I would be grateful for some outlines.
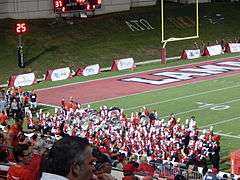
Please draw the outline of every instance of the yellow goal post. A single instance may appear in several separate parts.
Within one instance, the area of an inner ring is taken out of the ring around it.
[[[161,42],[163,43],[163,47],[162,47],[160,52],[161,56],[162,63],[166,63],[166,57],[163,56],[166,56],[166,46],[168,42],[172,42],[176,41],[187,40],[192,39],[199,38],[199,0],[196,0],[196,34],[194,36],[182,37],[173,37],[166,39],[165,38],[165,34],[164,36],[165,31],[164,26],[164,0],[161,0]]]

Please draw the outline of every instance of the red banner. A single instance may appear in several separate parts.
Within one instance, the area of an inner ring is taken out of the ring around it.
[[[121,71],[119,70],[130,69],[135,68],[136,66],[134,62],[134,59],[132,58],[127,58],[123,59],[115,60],[112,62],[111,70],[113,71],[116,70]]]
[[[10,76],[8,84],[9,87],[13,87],[26,86],[32,85],[36,83],[36,81],[37,83],[36,78],[34,73],[26,73],[28,74],[14,75]]]
[[[184,50],[181,54],[181,59],[193,59],[201,57],[201,53],[200,49],[195,49],[197,50]]]
[[[67,68],[61,68],[53,70],[48,70],[45,75],[45,80],[57,81],[60,80],[69,79],[67,78],[71,77],[71,71],[69,67],[65,67]]]
[[[94,64],[96,65],[90,65],[83,68],[79,68],[76,73],[75,75],[78,76],[87,76],[99,74],[100,70],[100,68],[99,64]]]
[[[240,43],[228,43],[225,48],[225,52],[232,53],[236,52],[240,52]]]
[[[209,46],[205,48],[203,55],[206,56],[212,56],[219,55],[224,53],[221,45],[212,45],[214,46]]]

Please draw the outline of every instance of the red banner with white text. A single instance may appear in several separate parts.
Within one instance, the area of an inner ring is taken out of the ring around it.
[[[203,55],[206,56],[212,56],[219,55],[224,53],[221,45],[214,45],[212,46],[207,46],[204,51]]]
[[[225,52],[231,53],[240,52],[240,43],[228,43],[225,48]]]
[[[90,65],[83,68],[80,68],[76,71],[75,76],[87,76],[99,74],[100,70],[100,65],[98,64],[94,64],[96,65]]]
[[[54,81],[64,80],[70,78],[71,76],[71,71],[69,67],[64,67],[66,68],[61,68],[52,70],[48,70],[45,75],[45,80],[49,80]]]
[[[33,73],[26,73],[28,74],[14,75],[10,76],[8,84],[9,87],[13,87],[28,86],[35,84],[37,82],[36,79],[35,74]]]
[[[184,50],[181,54],[181,59],[193,59],[201,57],[201,53],[200,49],[195,49],[197,50]]]
[[[112,63],[111,69],[112,71],[116,70],[120,71],[121,70],[128,69],[132,69],[136,67],[135,63],[133,58],[126,58],[124,59],[114,60]]]

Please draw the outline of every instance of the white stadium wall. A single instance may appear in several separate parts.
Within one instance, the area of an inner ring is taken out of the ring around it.
[[[53,11],[53,4],[52,0],[0,0],[0,18],[26,19],[47,18],[51,18],[55,17],[55,15]],[[96,10],[95,14],[104,14],[108,13],[124,11],[128,10],[132,7],[135,7],[152,5],[156,4],[156,0],[102,0],[102,5],[101,9]]]

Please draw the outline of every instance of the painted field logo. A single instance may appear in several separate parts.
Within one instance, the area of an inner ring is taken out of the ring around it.
[[[230,106],[229,105],[221,104],[208,103],[200,102],[195,102],[199,105],[199,109],[200,108],[206,109],[205,108],[216,111],[220,111],[225,110],[230,108]]]
[[[152,30],[155,28],[153,27],[152,27],[150,23],[145,19],[141,19],[139,20],[135,20],[125,21],[125,22],[127,25],[131,30],[132,31],[136,31],[134,30],[139,31]]]
[[[179,69],[174,69],[170,68],[167,70],[159,70],[159,72],[156,72],[152,74],[148,75],[148,77],[153,76],[153,78],[137,77],[133,77],[121,79],[121,81],[130,82],[134,82],[147,84],[156,85],[162,85],[166,84],[179,82],[187,80],[191,80],[195,79],[197,80],[203,77],[207,77],[215,75],[224,74],[230,73],[234,71],[240,71],[240,60],[235,60],[237,61],[228,61],[218,62],[220,63],[215,62],[214,64],[208,64],[208,63],[198,66],[196,64],[194,68],[192,64],[190,68],[190,66],[186,66],[183,68],[179,67]],[[160,78],[156,80],[156,76]]]

